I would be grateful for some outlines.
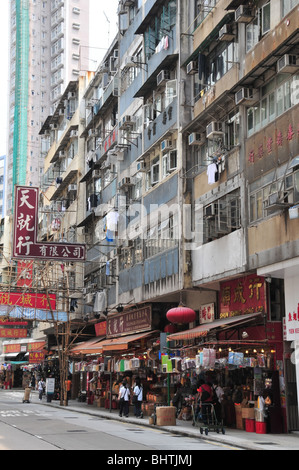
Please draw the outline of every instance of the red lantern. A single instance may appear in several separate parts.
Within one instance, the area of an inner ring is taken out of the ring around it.
[[[195,321],[196,317],[196,312],[193,310],[189,308],[183,306],[179,306],[168,311],[166,315],[167,319],[172,323],[176,324],[180,324],[189,323]]]

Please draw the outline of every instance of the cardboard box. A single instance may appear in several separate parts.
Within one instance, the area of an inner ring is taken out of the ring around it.
[[[253,408],[242,408],[242,418],[245,419],[255,419],[255,409]]]
[[[246,429],[245,428],[245,419],[242,418],[242,409],[243,409],[241,405],[239,405],[235,404],[235,408],[236,422],[236,428],[242,430]]]
[[[172,426],[176,425],[176,407],[171,406],[167,407],[162,406],[156,408],[156,412],[157,420],[156,424],[159,426]]]

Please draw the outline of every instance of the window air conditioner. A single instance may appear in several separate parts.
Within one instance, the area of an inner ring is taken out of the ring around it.
[[[276,192],[271,194],[268,196],[268,205],[271,206],[276,205],[279,201],[279,194],[280,193]]]
[[[76,184],[72,184],[68,186],[68,192],[76,192],[77,190],[77,186]]]
[[[299,69],[299,66],[297,62],[297,58],[296,55],[286,54],[285,53],[277,62],[277,72],[280,73],[292,73],[295,71]]]
[[[68,95],[68,99],[74,99],[76,95],[74,92],[69,92]]]
[[[159,85],[163,83],[164,81],[169,80],[170,80],[170,71],[166,70],[162,70],[157,76],[157,85]]]
[[[171,150],[173,148],[172,143],[172,141],[168,140],[163,140],[161,143],[161,150],[162,152],[165,151]]]
[[[189,62],[187,66],[187,70],[186,70],[188,75],[195,74],[198,72],[198,67],[196,62],[194,61],[190,61],[192,62]]]
[[[209,123],[206,128],[206,134],[207,138],[212,138],[216,136],[220,136],[224,134],[224,127],[222,122],[219,122],[213,121]]]
[[[219,31],[219,40],[224,41],[229,41],[233,40],[235,36],[232,32],[231,27],[231,25],[227,24],[225,24]]]
[[[88,136],[91,137],[98,137],[98,130],[96,129],[90,129],[88,132]]]
[[[65,151],[59,151],[58,157],[60,158],[58,159],[61,159],[65,157]]]
[[[134,125],[134,121],[133,117],[129,115],[125,115],[122,119],[120,123],[120,129],[122,129],[133,126]]]
[[[236,105],[243,104],[253,105],[257,100],[258,102],[258,91],[254,89],[250,88],[241,88],[235,95],[235,101]]]
[[[96,179],[101,177],[101,171],[99,170],[93,170],[92,175],[92,179]]]
[[[118,185],[119,189],[120,188],[127,186],[132,186],[134,184],[132,178],[128,177],[123,177],[125,178],[122,178]]]
[[[140,162],[138,162],[136,168],[138,173],[139,172],[144,172],[148,171],[148,167],[144,161]]]
[[[236,9],[235,14],[235,21],[241,23],[248,23],[252,21],[253,17],[253,16],[250,9],[247,6],[241,5]]]
[[[188,139],[189,145],[201,145],[203,142],[203,138],[202,134],[198,133],[193,133],[189,135]]]
[[[125,58],[125,67],[137,67],[138,63],[138,57],[136,56],[129,56]]]
[[[78,137],[78,131],[74,130],[72,130],[70,134],[70,137],[73,138]]]

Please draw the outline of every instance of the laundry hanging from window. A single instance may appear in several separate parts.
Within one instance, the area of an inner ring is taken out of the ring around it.
[[[113,242],[115,238],[115,234],[116,234],[118,229],[118,225],[119,213],[116,211],[112,211],[107,214],[107,215],[105,219],[104,227],[104,231],[106,234],[106,241],[111,242]]]
[[[219,176],[218,170],[218,166],[214,160],[212,163],[208,165],[207,170],[208,180],[208,184],[212,185],[213,184],[218,181],[218,174]]]

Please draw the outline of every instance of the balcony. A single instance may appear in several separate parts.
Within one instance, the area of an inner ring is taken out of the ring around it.
[[[134,97],[143,97],[152,89],[156,88],[157,84],[157,76],[161,70],[165,69],[169,69],[178,59],[177,49],[176,30],[176,26],[169,32],[169,45],[167,49],[162,48],[159,52],[154,53],[147,62],[146,70],[144,73],[144,80],[141,86],[136,92]]]
[[[89,130],[95,127],[95,123],[98,121],[99,117],[105,113],[110,105],[114,97],[117,99],[118,93],[119,82],[118,77],[113,77],[113,78],[103,92],[103,95],[93,107],[91,112],[88,117],[86,123],[86,127],[84,131],[80,137],[85,137],[88,133]]]
[[[200,99],[195,103],[194,110],[194,117],[196,118],[206,111],[210,113],[214,103],[219,103],[219,100],[231,90],[234,85],[238,82],[239,76],[239,64],[234,64],[228,72],[219,80],[212,86],[208,89],[203,90],[205,91]]]

